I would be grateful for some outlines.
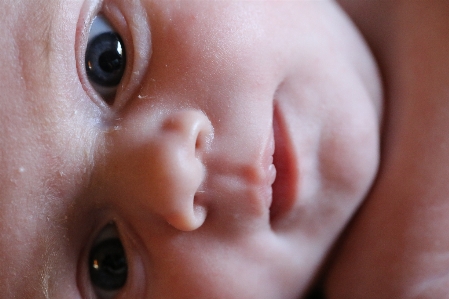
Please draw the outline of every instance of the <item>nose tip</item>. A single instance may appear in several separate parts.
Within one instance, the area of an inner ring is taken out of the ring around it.
[[[202,112],[194,110],[187,110],[171,114],[163,121],[157,143],[158,147],[155,163],[159,164],[158,173],[157,193],[161,197],[155,207],[158,213],[164,217],[169,224],[182,231],[191,231],[200,227],[205,221],[207,214],[205,206],[197,202],[196,195],[206,175],[206,170],[203,159],[210,147],[213,137],[213,128],[210,121]]]
[[[163,123],[162,130],[165,133],[178,135],[181,138],[180,145],[186,148],[189,152],[194,150],[195,157],[200,158],[203,153],[209,149],[213,136],[213,128],[208,118],[202,112],[194,110],[188,110],[175,113],[167,117]]]

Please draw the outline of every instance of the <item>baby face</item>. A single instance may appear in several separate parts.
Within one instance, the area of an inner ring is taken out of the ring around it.
[[[315,1],[281,2],[213,1],[80,1],[18,1],[2,2],[0,34],[1,57],[0,162],[0,262],[0,292],[6,298],[298,298],[306,291],[328,251],[368,190],[377,171],[381,92],[377,72],[370,54],[352,25],[333,2]]]

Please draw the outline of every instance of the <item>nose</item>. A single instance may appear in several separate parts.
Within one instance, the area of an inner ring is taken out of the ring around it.
[[[213,136],[213,128],[211,122],[202,112],[195,110],[186,110],[170,114],[163,119],[152,143],[151,150],[153,168],[151,177],[152,183],[152,199],[149,204],[154,212],[164,217],[167,222],[177,229],[184,231],[191,231],[200,227],[205,221],[207,214],[206,207],[196,201],[196,195],[206,175],[206,170],[204,162],[204,155],[208,152]]]

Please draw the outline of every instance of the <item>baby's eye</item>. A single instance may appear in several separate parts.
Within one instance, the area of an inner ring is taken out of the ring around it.
[[[97,16],[92,23],[85,55],[85,64],[87,76],[93,88],[97,91],[107,104],[112,105],[114,100],[115,94],[118,86],[123,76],[126,66],[126,54],[124,45],[119,35],[114,30],[107,20],[102,16]]]
[[[114,225],[110,224],[103,229],[94,243],[94,245],[89,254],[88,269],[89,267],[90,280],[97,296],[102,299],[114,298],[117,292],[124,287],[127,280],[128,269],[126,255],[118,234]]]

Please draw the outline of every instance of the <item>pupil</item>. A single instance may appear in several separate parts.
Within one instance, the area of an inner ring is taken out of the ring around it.
[[[127,265],[126,256],[122,245],[119,239],[115,238],[116,239],[108,239],[101,242],[93,248],[90,254],[89,263],[90,278],[94,286],[105,291],[112,291],[120,289],[125,285],[127,277]]]
[[[103,71],[108,73],[112,73],[119,70],[121,66],[121,61],[122,59],[119,53],[111,51],[107,51],[100,55],[99,60],[99,65]]]

